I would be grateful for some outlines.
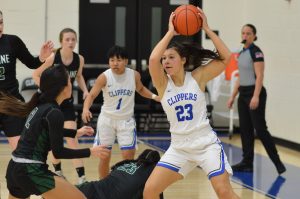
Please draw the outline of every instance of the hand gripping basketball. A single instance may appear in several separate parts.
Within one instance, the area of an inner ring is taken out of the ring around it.
[[[173,24],[176,32],[180,33],[179,34],[188,36],[196,34],[201,28],[202,26],[202,20],[200,16],[199,15],[199,11],[196,6],[190,5],[182,5],[178,7],[177,7],[175,11],[174,10],[175,16],[173,20]]]

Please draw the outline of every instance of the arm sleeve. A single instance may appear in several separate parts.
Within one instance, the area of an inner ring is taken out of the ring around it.
[[[264,55],[260,48],[256,46],[254,46],[254,47],[250,49],[250,52],[253,62],[264,62]]]
[[[56,109],[52,109],[46,116],[46,120],[48,124],[50,141],[51,149],[55,158],[60,159],[69,159],[80,158],[89,157],[90,155],[90,151],[88,148],[82,149],[69,149],[64,147],[63,144],[63,129],[64,119],[63,115],[60,110]]]
[[[33,56],[28,50],[26,46],[22,40],[19,37],[15,36],[14,36],[11,42],[12,46],[15,50],[16,54],[16,57],[24,64],[29,68],[31,69],[35,69],[39,67],[43,62],[40,61],[38,56],[36,57]]]
[[[64,128],[63,131],[63,136],[66,137],[75,138],[77,133],[77,130],[73,129],[68,129]]]

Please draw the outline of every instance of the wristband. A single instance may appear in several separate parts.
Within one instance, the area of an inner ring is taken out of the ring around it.
[[[156,94],[152,94],[151,98],[154,100],[157,96]]]

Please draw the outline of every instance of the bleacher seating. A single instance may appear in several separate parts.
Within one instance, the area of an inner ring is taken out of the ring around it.
[[[37,91],[38,87],[35,83],[33,79],[31,78],[33,77],[27,77],[29,78],[25,78],[22,83],[21,90],[22,91],[20,91],[26,102],[30,100],[33,94]]]

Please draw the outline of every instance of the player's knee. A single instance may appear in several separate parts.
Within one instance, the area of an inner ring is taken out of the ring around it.
[[[123,159],[126,160],[133,160],[134,158],[134,154],[125,154],[127,155],[123,155]]]
[[[135,151],[136,150],[130,150],[126,151],[122,151],[122,156],[124,160],[130,160],[134,159]]]
[[[217,195],[218,195],[218,198],[223,199],[231,198],[232,192],[233,191],[226,186],[221,186],[219,187],[215,190]]]
[[[160,188],[156,185],[159,183],[150,182],[152,181],[147,181],[145,185],[143,194],[144,198],[153,198],[154,196],[158,196],[160,193],[158,188]]]
[[[109,164],[111,156],[111,153],[109,156],[101,157],[100,159],[100,163],[107,164]]]

